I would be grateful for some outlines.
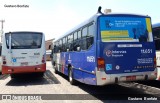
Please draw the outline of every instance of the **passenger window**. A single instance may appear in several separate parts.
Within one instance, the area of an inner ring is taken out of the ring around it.
[[[65,38],[63,38],[63,44],[67,43],[66,42]]]
[[[88,29],[88,33],[89,37],[92,36],[94,36],[94,28],[93,24],[89,26]]]
[[[83,27],[82,34],[82,38],[86,37],[87,35],[87,27],[85,27],[84,29]]]
[[[93,45],[94,39],[94,25],[93,24],[89,26],[88,29],[87,43],[87,49],[88,49]]]
[[[75,32],[74,35],[74,40],[77,40],[77,32]]]
[[[87,49],[87,45],[86,38],[83,38],[80,42],[81,46],[81,50],[86,50]]]
[[[78,33],[78,39],[82,38],[81,37],[81,30],[79,30]]]

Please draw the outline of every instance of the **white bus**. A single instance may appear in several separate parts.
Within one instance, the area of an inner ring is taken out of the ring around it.
[[[157,69],[157,79],[160,80],[160,23],[157,23],[152,25],[154,38],[155,42],[156,51],[156,55]]]
[[[39,32],[8,32],[10,33],[6,33],[3,35],[2,44],[2,74],[10,74],[11,76],[11,78],[15,78],[17,74],[28,73],[35,73],[35,72],[41,76],[43,76],[43,75],[46,70],[46,62],[45,43],[45,37],[43,33]]]
[[[0,43],[0,75],[2,72],[2,59],[1,55],[2,51],[2,43]]]

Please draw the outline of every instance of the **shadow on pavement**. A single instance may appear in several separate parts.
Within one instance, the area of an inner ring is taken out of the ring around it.
[[[110,101],[116,103],[121,103],[125,102],[125,103],[129,102],[134,103],[138,101],[128,101],[129,98],[133,98],[135,97],[144,99],[144,97],[148,97],[148,98],[152,97],[156,97],[156,98],[160,99],[160,98],[150,94],[146,94],[145,91],[138,89],[126,87],[116,84],[109,85],[103,86],[99,86],[89,85],[78,82],[77,82],[75,86],[77,86],[88,93],[87,95],[85,94],[83,95],[79,94],[80,98],[84,96],[87,97],[83,99],[88,100],[101,100],[103,102]],[[61,76],[67,80],[68,80],[68,77],[60,73],[57,73]],[[150,103],[150,101],[145,101],[145,103]],[[156,103],[157,103],[157,101],[153,102]]]
[[[9,77],[9,74],[1,74],[0,76],[0,80],[4,80]]]
[[[60,84],[60,81],[48,70],[47,70],[44,75],[43,77],[39,77],[35,74],[28,74],[18,75],[18,78],[12,79],[5,85],[9,86],[20,86],[35,85],[39,85],[54,84]]]

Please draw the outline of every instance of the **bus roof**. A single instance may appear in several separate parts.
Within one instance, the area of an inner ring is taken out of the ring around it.
[[[115,15],[116,17],[116,15],[121,16],[133,16],[146,17],[151,17],[147,15],[134,14],[132,13],[110,13],[106,14],[100,13],[96,13],[98,14],[95,14],[88,19],[78,25],[67,32],[59,38],[54,41],[55,42],[61,39],[61,38],[69,35],[73,32],[88,24],[88,23],[96,20],[96,18],[100,17],[98,16],[103,16],[108,15],[106,16],[111,16]]]
[[[44,34],[42,32],[30,31],[13,31],[10,33],[41,33]],[[4,33],[7,34],[11,32],[9,32]]]
[[[152,24],[152,26],[153,28],[160,27],[160,23],[154,23],[156,24]]]

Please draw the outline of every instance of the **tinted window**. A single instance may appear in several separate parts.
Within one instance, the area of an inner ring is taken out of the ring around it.
[[[81,50],[86,50],[87,48],[87,43],[86,38],[84,38],[80,41],[81,43]]]
[[[154,28],[153,31],[154,38],[155,42],[156,50],[160,50],[160,28]]]
[[[79,29],[78,34],[78,39],[82,38],[81,37],[81,31]]]
[[[87,35],[87,27],[85,27],[84,29],[83,27],[82,33],[82,37],[86,37]]]
[[[68,43],[71,43],[73,40],[73,35],[71,34],[72,35],[68,35]]]
[[[75,32],[74,35],[74,40],[77,40],[77,32]]]
[[[13,32],[11,35],[11,48],[14,49],[32,49],[41,48],[42,40],[42,33],[27,32]],[[6,32],[5,38],[6,36],[6,43],[8,49],[9,47],[9,35],[11,34],[7,33]]]
[[[89,26],[88,29],[88,35],[90,36],[94,36],[94,28],[93,24]]]
[[[87,43],[87,49],[88,49],[92,46],[94,39],[94,25],[92,24],[93,25],[89,25],[88,30]]]
[[[63,38],[63,44],[65,44],[65,38]]]

